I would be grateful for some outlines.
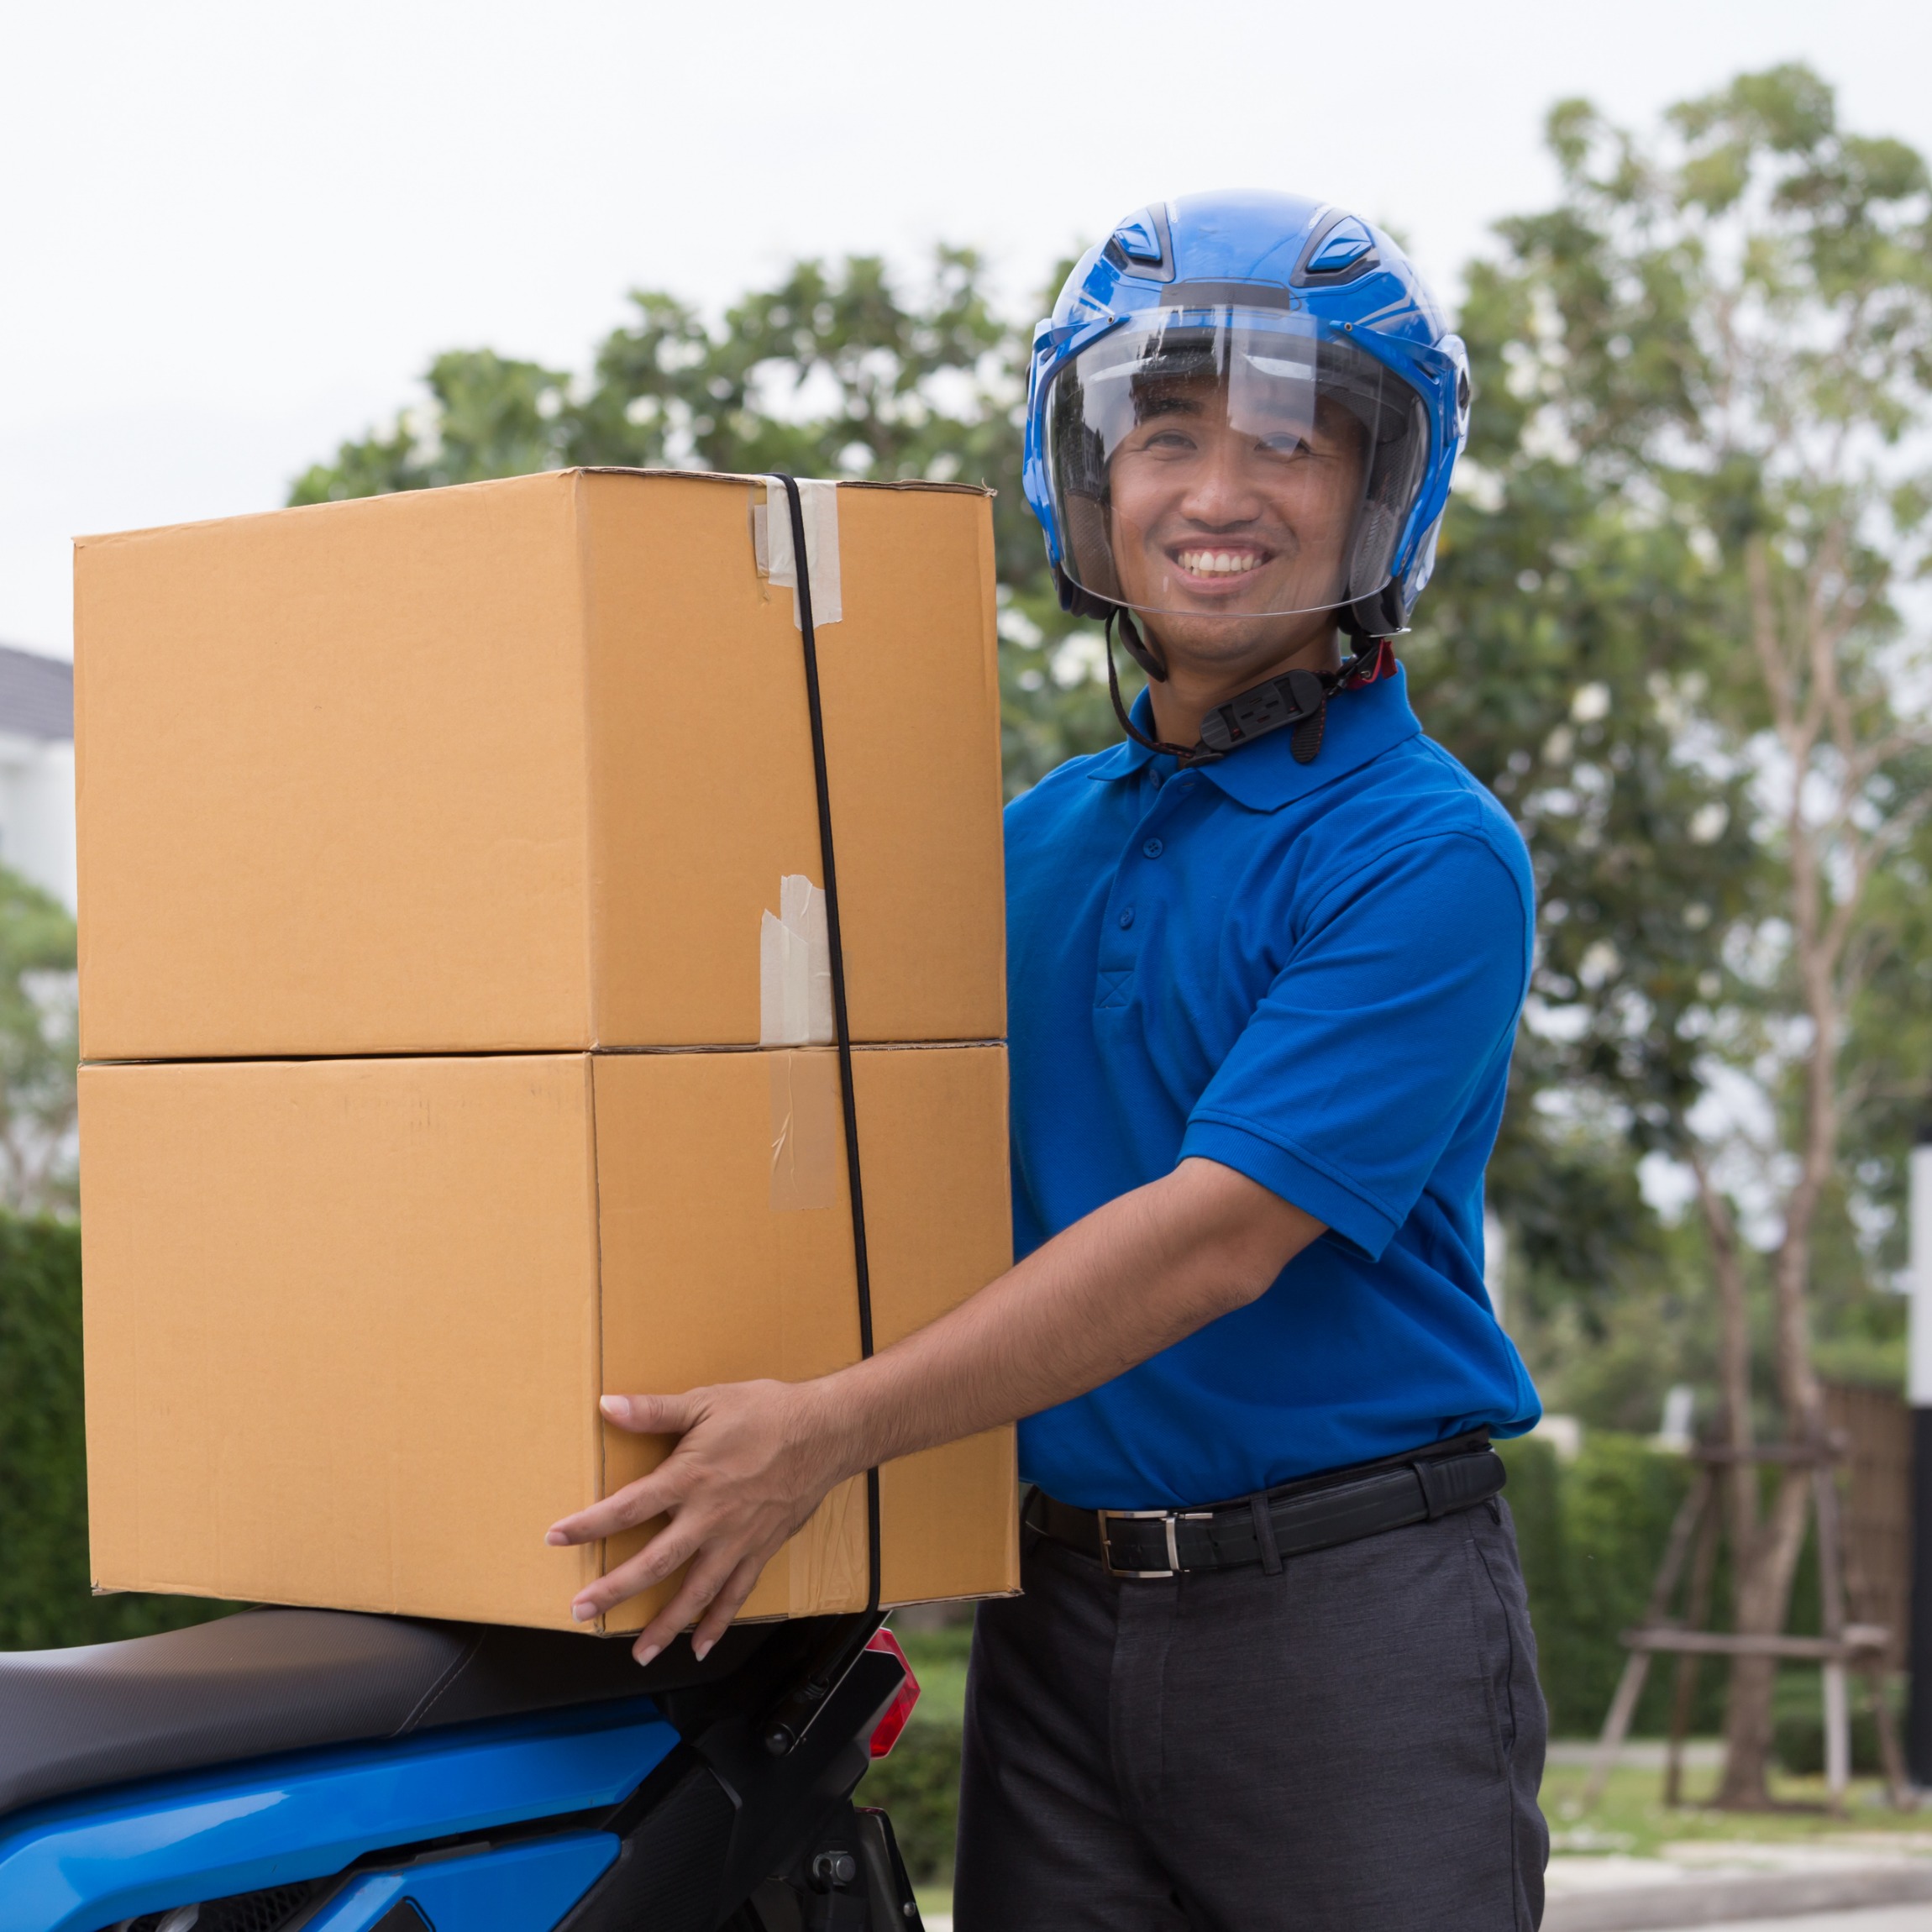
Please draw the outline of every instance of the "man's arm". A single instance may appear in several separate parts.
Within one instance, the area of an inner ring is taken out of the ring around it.
[[[672,1396],[605,1397],[606,1417],[633,1431],[680,1437],[668,1459],[649,1475],[553,1527],[548,1539],[557,1545],[594,1541],[668,1514],[672,1520],[640,1552],[579,1593],[573,1614],[586,1620],[690,1563],[684,1584],[638,1638],[635,1655],[646,1662],[695,1619],[694,1650],[704,1656],[748,1594],[764,1565],[838,1483],[890,1459],[1005,1424],[1084,1394],[1265,1292],[1288,1262],[1322,1233],[1324,1225],[1234,1170],[1208,1159],[1187,1159],[1161,1179],[1113,1200],[1074,1225],[949,1314],[867,1361],[814,1381],[736,1383]]]

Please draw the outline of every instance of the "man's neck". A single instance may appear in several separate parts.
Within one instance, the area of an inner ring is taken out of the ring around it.
[[[1200,737],[1201,718],[1210,711],[1268,680],[1295,668],[1321,673],[1338,669],[1342,661],[1338,628],[1332,627],[1285,652],[1257,659],[1215,663],[1191,659],[1186,652],[1163,647],[1168,669],[1167,681],[1150,680],[1149,689],[1157,736],[1166,743],[1192,746]]]

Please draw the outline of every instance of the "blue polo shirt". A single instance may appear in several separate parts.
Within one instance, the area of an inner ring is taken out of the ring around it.
[[[1242,1495],[1307,1474],[1405,1451],[1486,1423],[1499,1436],[1522,1432],[1541,1412],[1529,1376],[1492,1315],[1483,1283],[1483,1174],[1504,1107],[1509,1056],[1528,979],[1533,933],[1531,872],[1520,836],[1492,795],[1420,730],[1400,672],[1334,700],[1319,757],[1298,765],[1285,730],[1256,740],[1218,764],[1189,770],[1130,743],[1060,767],[1005,812],[1016,1245],[1023,1255],[1097,1207],[1200,1155],[1241,1172],[1326,1225],[1263,1294],[1094,1391],[1020,1423],[1021,1473],[1063,1500],[1084,1507],[1186,1507]]]

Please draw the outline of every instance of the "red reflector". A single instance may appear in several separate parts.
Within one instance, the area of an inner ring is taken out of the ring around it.
[[[904,1674],[900,1687],[872,1734],[869,1745],[870,1756],[875,1760],[887,1756],[905,1729],[920,1696],[920,1686],[901,1646],[890,1629],[881,1628],[867,1644],[868,1651],[889,1654],[897,1661]]]

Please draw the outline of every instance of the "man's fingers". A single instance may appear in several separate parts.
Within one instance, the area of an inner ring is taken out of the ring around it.
[[[606,1396],[601,1405],[608,1421],[635,1433],[679,1438],[666,1460],[649,1475],[554,1525],[547,1539],[554,1546],[580,1545],[644,1528],[644,1546],[576,1593],[572,1613],[580,1621],[592,1619],[685,1572],[636,1646],[640,1661],[658,1654],[679,1630],[704,1619],[698,1655],[710,1650],[754,1586],[764,1562],[804,1518],[825,1486],[810,1455],[801,1456],[791,1427],[800,1398],[781,1382],[762,1382],[691,1391],[681,1395]]]
[[[745,1557],[738,1564],[700,1620],[692,1635],[693,1653],[701,1662],[723,1635],[756,1584],[767,1558],[753,1555]]]
[[[674,1523],[654,1536],[642,1551],[586,1587],[573,1599],[572,1614],[576,1621],[586,1621],[664,1580],[698,1552],[702,1538]]]
[[[596,1541],[639,1526],[673,1508],[683,1499],[687,1473],[675,1452],[657,1470],[604,1499],[551,1525],[545,1540],[552,1546],[570,1546]],[[683,1435],[696,1422],[704,1405],[694,1394],[675,1395],[606,1395],[600,1399],[600,1412],[612,1423],[633,1433]]]
[[[633,1646],[633,1656],[640,1665],[649,1663],[686,1625],[693,1624],[734,1574],[735,1559],[730,1552],[706,1551],[694,1562],[680,1588],[639,1634]]]
[[[558,1522],[546,1533],[546,1541],[553,1546],[576,1545],[602,1539],[643,1525],[675,1508],[685,1499],[690,1475],[675,1455],[654,1471],[597,1503]]]
[[[634,1433],[681,1435],[692,1427],[702,1412],[702,1404],[690,1393],[676,1395],[629,1394],[606,1394],[601,1398],[599,1406],[603,1417],[612,1425]]]

